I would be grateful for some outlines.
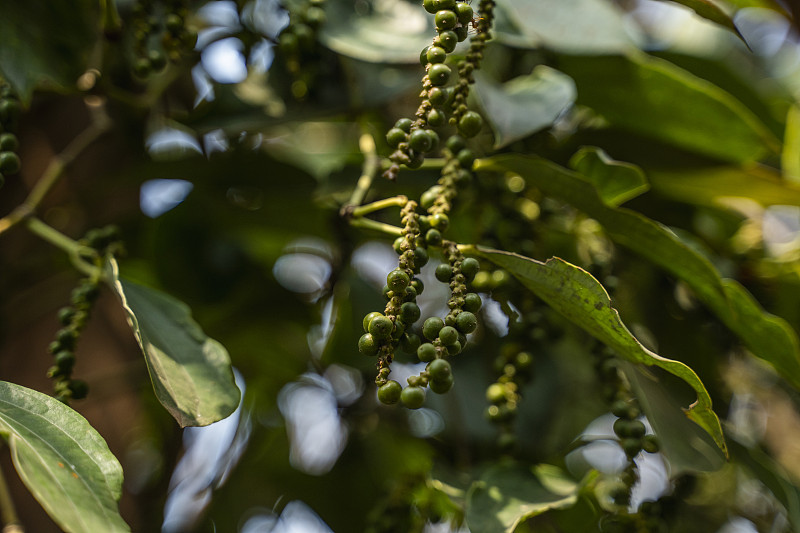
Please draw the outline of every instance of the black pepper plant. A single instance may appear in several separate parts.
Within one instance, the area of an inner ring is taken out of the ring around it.
[[[555,0],[67,0],[58,2],[7,2],[0,18],[0,268],[0,519],[5,531],[274,531],[315,527],[320,531],[501,533],[799,531],[800,307],[800,110],[797,98],[797,15],[782,2]]]

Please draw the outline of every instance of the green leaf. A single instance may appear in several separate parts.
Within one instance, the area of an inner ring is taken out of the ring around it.
[[[784,142],[781,160],[781,165],[784,177],[794,183],[800,182],[800,107],[793,105],[789,107],[786,119]]]
[[[800,206],[800,185],[784,179],[770,167],[755,165],[741,167],[728,166],[696,167],[677,169],[647,169],[647,174],[653,191],[662,196],[689,204],[715,207],[728,206],[742,198],[753,200],[763,206],[780,205],[789,205]]]
[[[112,263],[113,275],[113,287],[120,298],[136,338],[143,351],[155,392],[159,400],[181,426],[205,426],[229,416],[237,408],[241,393],[235,383],[228,353],[220,343],[206,336],[199,326],[191,317],[190,309],[183,303],[159,291],[119,278],[117,272],[116,263]]]
[[[649,187],[647,180],[642,170],[634,164],[613,160],[605,151],[596,147],[583,147],[574,154],[569,163],[571,167],[589,179],[594,185],[603,201],[611,207],[615,207],[647,191]]]
[[[497,0],[497,22],[495,34],[498,41],[511,46],[533,48],[543,47],[569,53],[599,54],[620,52],[636,48],[639,42],[643,41],[641,35],[636,34],[625,20],[623,11],[608,2],[601,0]]]
[[[60,88],[72,87],[87,67],[88,54],[95,41],[100,37],[96,3],[85,0],[52,2],[5,2],[0,17],[0,34],[4,43],[0,47],[0,75],[7,80],[19,95],[23,102],[29,102],[34,88],[40,84],[54,85]]]
[[[15,468],[26,486],[60,528],[70,533],[123,532],[131,531],[119,514],[117,504],[120,497],[123,478],[122,468],[102,438],[81,415],[52,397],[12,383],[0,382],[0,433],[8,442]]]
[[[739,337],[754,355],[768,362],[792,385],[800,388],[800,356],[797,334],[784,320],[766,312],[740,284],[730,279],[723,280],[710,262],[682,242],[665,227],[629,209],[608,207],[602,202],[593,186],[579,175],[540,158],[515,155],[501,155],[478,161],[477,170],[512,171],[524,177],[528,183],[540,189],[544,194],[568,202],[600,223],[612,239],[651,261],[685,282],[694,290],[697,298],[716,314],[719,319]]]
[[[578,103],[592,108],[614,126],[692,151],[726,161],[741,162],[757,160],[766,155],[779,152],[780,143],[756,115],[731,95],[718,87],[664,60],[641,54],[631,54],[627,56],[609,56],[593,57],[561,56],[556,66],[575,80],[578,88]]]
[[[680,4],[685,6],[694,11],[699,16],[722,26],[730,30],[744,40],[742,36],[736,27],[731,17],[721,7],[711,0],[661,0]]]
[[[512,253],[475,247],[476,253],[512,274],[526,287],[569,320],[617,352],[620,357],[629,361],[650,366],[655,365],[682,379],[695,390],[698,399],[686,412],[687,416],[708,432],[722,450],[727,451],[719,419],[713,411],[711,399],[701,380],[692,369],[680,362],[664,358],[644,347],[623,324],[616,309],[612,307],[609,297],[602,285],[586,271],[558,258],[551,258],[544,263]]]
[[[525,520],[554,509],[569,508],[577,502],[578,484],[570,480],[556,467],[538,468],[535,473],[521,465],[501,464],[488,469],[472,486],[467,494],[466,511],[466,521],[471,531],[486,533],[511,533]]]
[[[560,115],[573,104],[576,94],[575,85],[571,78],[555,70],[540,64],[528,76],[521,76],[499,85],[477,71],[475,75],[476,82],[475,87],[476,93],[495,134],[495,148],[502,148],[513,142],[524,138],[544,128],[551,126]]]

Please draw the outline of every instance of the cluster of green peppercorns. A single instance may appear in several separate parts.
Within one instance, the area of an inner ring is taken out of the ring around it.
[[[0,79],[0,187],[2,187],[5,181],[5,176],[13,175],[18,173],[21,166],[21,162],[17,152],[19,145],[15,132],[17,128],[19,116],[21,112],[21,107],[20,103],[9,86],[5,84]]]
[[[307,96],[316,76],[314,69],[318,53],[317,48],[317,35],[320,28],[326,21],[327,17],[324,7],[325,0],[308,0],[297,9],[289,11],[290,23],[281,33],[278,38],[278,48],[290,73],[294,79],[291,88],[292,95],[298,100],[302,100]]]
[[[473,9],[467,2],[454,0],[424,0],[423,7],[435,17],[435,23],[438,34],[430,45],[425,47],[420,54],[420,62],[427,69],[422,81],[421,103],[413,120],[407,118],[401,119],[387,133],[386,139],[393,152],[390,156],[392,163],[384,175],[390,179],[395,179],[401,165],[417,169],[423,163],[425,154],[438,150],[439,136],[433,129],[450,124],[457,127],[459,133],[465,137],[473,137],[482,129],[483,120],[479,114],[466,108],[466,99],[474,70],[478,68],[491,23],[492,6],[488,8],[490,17],[480,17],[477,40],[480,44],[472,45],[466,58],[458,62],[459,80],[455,85],[448,86],[453,74],[452,68],[446,62],[449,54],[455,51],[456,45],[467,38],[468,30],[474,19]],[[471,160],[468,165],[462,164],[462,168],[470,169],[472,165]],[[493,3],[483,1],[480,9]]]
[[[133,6],[130,22],[133,40],[133,73],[142,80],[155,73],[163,71],[169,61],[178,62],[185,53],[193,49],[197,41],[197,33],[185,25],[189,13],[187,0],[170,0],[163,2],[151,0],[138,0]]]

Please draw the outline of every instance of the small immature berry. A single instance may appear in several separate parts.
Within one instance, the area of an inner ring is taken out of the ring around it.
[[[441,231],[446,231],[449,226],[449,218],[446,214],[442,213],[435,213],[430,219],[431,226]]]
[[[450,30],[454,28],[458,23],[458,19],[456,13],[450,10],[443,10],[438,11],[435,15],[435,20],[436,28],[440,31]]]
[[[416,247],[414,254],[414,260],[416,268],[421,268],[427,264],[429,259],[428,253],[426,249],[421,247]]]
[[[425,393],[423,388],[418,386],[408,386],[401,391],[400,398],[401,403],[406,407],[410,409],[418,409],[424,404],[425,398]]]
[[[395,123],[394,127],[399,129],[407,133],[411,132],[411,129],[413,122],[410,118],[401,118]]]
[[[462,149],[456,156],[462,168],[467,169],[472,169],[475,160],[475,156],[471,149]]]
[[[366,356],[372,356],[377,355],[379,349],[379,345],[375,341],[374,337],[370,333],[366,333],[359,338],[358,345],[358,349],[360,353]]]
[[[381,403],[389,405],[397,403],[400,400],[402,389],[401,385],[397,381],[391,380],[381,386],[378,390],[378,398]]]
[[[454,383],[454,379],[452,375],[451,375],[446,378],[441,380],[436,379],[429,381],[429,387],[434,393],[441,394],[447,393],[452,388]]]
[[[444,380],[452,375],[452,369],[450,363],[443,359],[435,359],[427,365],[426,369],[431,379],[436,380]]]
[[[20,160],[16,153],[9,151],[2,151],[0,154],[0,172],[9,175],[15,174],[20,171],[21,164]]]
[[[420,319],[421,313],[419,306],[413,302],[406,302],[402,304],[400,316],[404,322],[408,324],[412,324]]]
[[[472,313],[468,311],[461,311],[456,318],[456,328],[462,333],[466,334],[474,332],[477,327],[477,320],[476,316]]]
[[[442,241],[442,237],[441,232],[435,229],[431,229],[426,232],[425,239],[427,244],[434,246],[440,245]]]
[[[456,340],[455,342],[451,344],[446,346],[447,354],[451,356],[452,356],[456,355],[462,351],[462,345],[460,341]]]
[[[396,268],[387,275],[387,284],[391,290],[397,293],[402,293],[410,283],[410,278],[406,272]]]
[[[428,72],[428,76],[431,82],[435,86],[442,86],[448,83],[452,70],[448,66],[443,63],[436,63],[431,66]]]
[[[418,129],[411,132],[408,139],[409,145],[413,150],[422,153],[429,152],[433,146],[433,140],[426,130],[422,129]]]
[[[436,350],[434,345],[430,343],[425,343],[420,345],[416,352],[418,359],[422,362],[429,362],[433,361],[436,357]]]
[[[427,63],[442,63],[446,60],[447,56],[447,52],[442,48],[438,46],[431,46],[427,48],[426,57]]]
[[[471,257],[463,259],[461,266],[461,271],[467,280],[467,281],[471,281],[473,279],[480,269],[480,265],[477,259]]]
[[[454,10],[456,7],[456,0],[436,0],[436,5],[438,10]]]
[[[446,121],[445,116],[443,112],[436,109],[431,109],[428,113],[427,117],[427,121],[430,126],[435,127],[439,127],[444,125]]]
[[[430,340],[434,340],[438,337],[440,332],[444,327],[444,322],[441,318],[437,317],[430,317],[424,321],[423,326],[423,333],[424,337]]]
[[[465,2],[462,2],[457,4],[455,9],[459,23],[466,26],[472,22],[474,14],[473,10],[471,6]]]
[[[407,138],[407,134],[402,130],[396,127],[389,130],[386,135],[386,139],[389,146],[393,148],[397,148],[400,143],[405,142]]]
[[[443,88],[439,87],[432,87],[428,92],[428,98],[431,103],[434,107],[440,107],[444,105],[447,101],[449,97],[448,91]]]
[[[436,266],[435,272],[435,276],[437,280],[443,283],[448,283],[452,277],[453,272],[452,267],[446,263],[442,263]]]
[[[379,315],[371,320],[369,324],[369,333],[377,340],[385,340],[390,338],[394,326],[392,320],[385,316]]]
[[[427,12],[431,14],[435,14],[439,9],[438,5],[438,0],[423,0],[423,6]]]
[[[73,399],[82,399],[86,397],[89,389],[88,385],[85,381],[81,380],[71,380],[69,383],[69,389],[71,393]]]
[[[421,340],[419,336],[414,333],[407,332],[400,338],[400,346],[403,351],[407,353],[413,354],[417,353],[418,350],[421,345]]]
[[[446,146],[452,153],[457,154],[458,152],[466,147],[466,142],[461,136],[457,135],[453,135],[446,141]]]
[[[0,134],[0,151],[15,151],[18,149],[19,145],[17,138],[14,134],[8,132]]]
[[[645,452],[652,453],[656,453],[660,450],[660,446],[658,440],[655,435],[650,434],[646,435],[642,438],[642,447]]]
[[[466,137],[473,137],[481,130],[483,123],[482,117],[477,113],[473,111],[468,111],[459,119],[458,126],[459,132]]]
[[[441,31],[435,41],[437,45],[442,47],[446,52],[451,53],[455,50],[458,40],[457,34],[451,30]]]
[[[482,305],[482,301],[480,297],[477,293],[467,293],[464,297],[464,304],[462,308],[464,311],[468,311],[472,313],[478,312]],[[463,269],[463,262],[462,267]]]
[[[58,313],[58,319],[61,324],[65,326],[69,325],[72,321],[75,314],[75,309],[71,307],[65,307],[60,309]]]
[[[379,312],[369,312],[364,318],[362,322],[362,325],[365,332],[369,332],[369,325],[372,319],[378,316],[382,316],[383,315]]]
[[[442,343],[442,344],[446,346],[454,344],[458,341],[458,331],[454,327],[448,326],[444,326],[439,332],[438,336]]]

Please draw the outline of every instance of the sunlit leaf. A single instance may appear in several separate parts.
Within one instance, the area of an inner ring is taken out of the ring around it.
[[[583,147],[570,158],[570,166],[589,179],[594,185],[603,201],[611,207],[615,207],[647,191],[649,187],[646,177],[640,168],[633,164],[614,160],[601,149],[594,147]]]
[[[573,506],[577,500],[578,484],[573,481],[569,482],[567,477],[555,467],[537,469],[535,473],[522,465],[500,464],[489,469],[472,486],[467,494],[466,521],[471,531],[486,533],[512,533],[523,521],[551,510],[567,508]]]
[[[155,392],[159,400],[181,426],[204,426],[227,417],[237,408],[241,393],[235,384],[228,353],[221,344],[205,335],[200,327],[192,318],[189,308],[181,302],[159,291],[119,278],[114,267],[113,287],[120,298],[136,338],[143,351]]]
[[[547,195],[566,201],[598,221],[612,239],[651,261],[685,282],[693,289],[698,299],[706,304],[728,328],[738,335],[753,354],[772,364],[783,377],[795,386],[800,386],[800,356],[797,334],[784,320],[766,312],[738,282],[730,279],[723,280],[710,262],[682,242],[665,227],[629,209],[609,207],[602,202],[593,186],[581,176],[550,162],[534,157],[514,155],[500,155],[478,162],[478,169],[516,172]]]
[[[664,358],[644,347],[623,324],[616,309],[612,307],[609,297],[602,285],[586,271],[558,258],[552,258],[544,263],[512,253],[475,247],[475,252],[516,277],[523,285],[572,322],[617,352],[619,356],[631,362],[657,366],[682,379],[694,389],[698,399],[686,412],[687,416],[709,433],[720,448],[726,450],[719,419],[713,411],[711,399],[701,380],[692,369],[680,362]]]
[[[742,37],[729,14],[712,0],[660,0],[663,1],[669,1],[683,5],[691,9],[699,16],[722,26],[734,32],[737,36]]]
[[[88,53],[95,40],[100,38],[96,7],[98,3],[85,0],[59,2],[4,2],[0,19],[0,34],[4,43],[0,48],[0,73],[16,90],[23,101],[28,102],[34,89],[39,84],[60,88],[73,86],[87,66]]]
[[[51,517],[62,529],[71,533],[122,532],[131,531],[119,514],[117,505],[122,489],[122,468],[103,439],[81,415],[62,403],[49,396],[15,384],[0,381],[0,433],[8,442],[15,468],[26,486]]]
[[[574,102],[576,93],[574,82],[567,76],[551,68],[541,65],[535,68],[531,74],[515,78],[502,84],[495,83],[485,76],[476,73],[476,93],[495,134],[495,148],[500,148],[549,126]]]
[[[590,107],[616,127],[674,145],[683,149],[727,161],[740,162],[757,160],[768,154],[778,152],[780,143],[755,114],[727,92],[667,61],[642,54],[630,54],[626,56],[581,57],[575,56],[561,56],[556,66],[574,79],[578,88],[578,103]]]

